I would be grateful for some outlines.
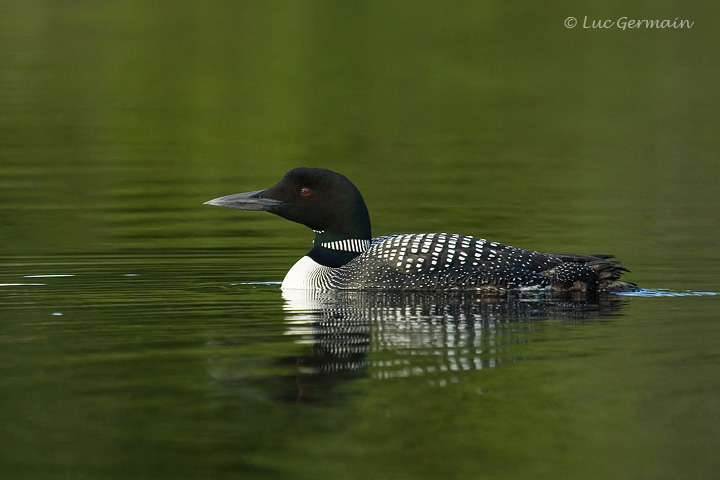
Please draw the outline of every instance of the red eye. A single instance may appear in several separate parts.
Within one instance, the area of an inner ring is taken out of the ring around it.
[[[300,189],[300,194],[303,196],[309,196],[311,192],[311,189],[307,187],[304,187]]]

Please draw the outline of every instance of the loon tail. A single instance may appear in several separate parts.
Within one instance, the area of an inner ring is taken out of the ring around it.
[[[584,265],[593,269],[597,275],[596,281],[600,291],[614,292],[627,291],[633,291],[638,289],[636,284],[629,282],[620,280],[621,274],[630,271],[618,261],[614,260],[614,255],[598,254],[589,255],[569,254],[553,254],[564,263],[579,264]]]

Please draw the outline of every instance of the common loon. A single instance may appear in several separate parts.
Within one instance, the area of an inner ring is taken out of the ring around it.
[[[267,189],[225,196],[210,200],[205,204],[246,210],[267,211],[311,228],[315,233],[312,249],[289,270],[282,283],[282,289],[331,290],[349,290],[372,289],[426,291],[471,290],[487,292],[502,292],[510,290],[544,290],[556,292],[599,292],[635,290],[636,285],[618,280],[627,269],[607,255],[586,255],[542,253],[526,250],[471,236],[441,233],[392,235],[372,238],[369,214],[360,192],[345,176],[327,169],[317,168],[296,168],[286,173],[279,183]]]

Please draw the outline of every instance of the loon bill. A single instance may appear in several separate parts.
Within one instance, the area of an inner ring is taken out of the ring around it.
[[[319,168],[296,168],[286,173],[279,183],[267,189],[225,196],[210,200],[206,204],[246,210],[267,211],[311,228],[315,233],[312,249],[289,270],[282,283],[282,289],[352,290],[369,289],[427,291],[477,291],[544,290],[558,292],[600,292],[637,290],[636,285],[618,279],[627,269],[607,255],[587,255],[542,253],[518,248],[470,236],[441,233],[394,235],[372,238],[369,214],[360,192],[345,176],[330,170]]]

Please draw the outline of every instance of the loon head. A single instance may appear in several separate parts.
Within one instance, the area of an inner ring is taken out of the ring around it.
[[[328,169],[299,167],[287,172],[278,183],[264,190],[242,193],[221,197],[205,202],[206,204],[246,210],[267,211],[311,228],[326,242],[348,239],[371,239],[371,231],[369,215],[363,199],[357,188],[344,176]]]

